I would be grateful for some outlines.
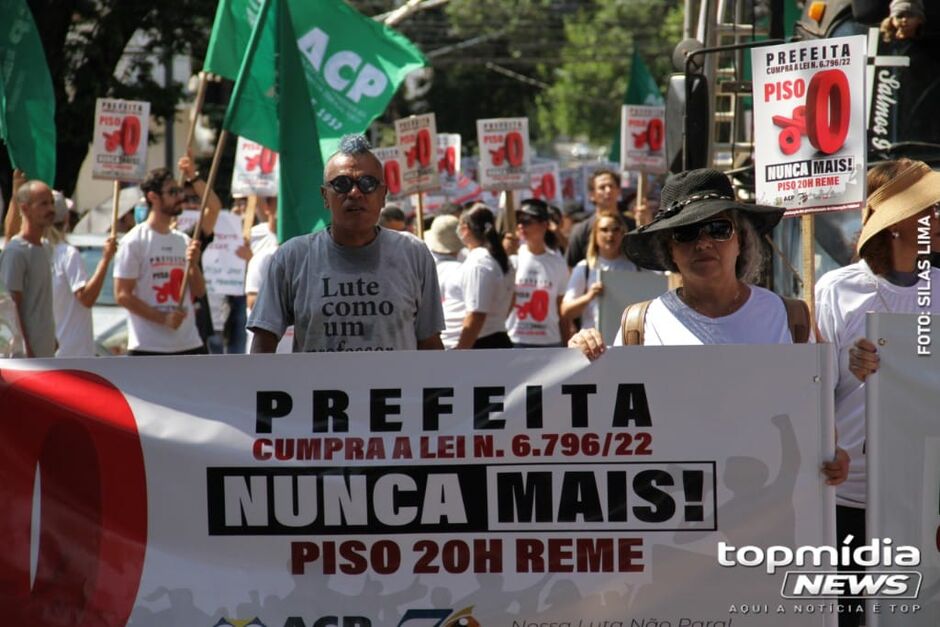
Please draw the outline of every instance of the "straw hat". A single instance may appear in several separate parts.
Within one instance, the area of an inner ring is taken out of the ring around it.
[[[424,238],[429,248],[432,252],[448,254],[454,254],[460,251],[464,247],[457,233],[457,229],[459,221],[455,216],[449,215],[438,215],[433,220],[430,228],[424,234]]]
[[[940,173],[934,171],[923,162],[916,161],[900,172],[889,182],[876,190],[869,198],[862,214],[863,225],[856,250],[860,253],[867,242],[880,232],[904,220],[914,216],[940,201]]]

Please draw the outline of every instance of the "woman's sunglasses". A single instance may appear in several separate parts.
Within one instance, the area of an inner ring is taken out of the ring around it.
[[[335,177],[327,183],[337,194],[349,194],[355,185],[364,194],[369,194],[375,191],[381,183],[378,179],[370,175],[363,175],[357,179],[344,175]]]
[[[682,243],[689,243],[697,240],[703,232],[709,236],[713,241],[727,241],[731,239],[734,234],[734,223],[729,219],[719,219],[711,221],[673,228],[672,231],[672,237],[675,242]]]

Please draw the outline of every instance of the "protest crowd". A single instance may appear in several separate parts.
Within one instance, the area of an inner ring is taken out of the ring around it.
[[[126,311],[128,369],[136,357],[182,355],[565,348],[601,365],[607,352],[635,350],[629,346],[831,343],[835,353],[836,451],[820,470],[821,481],[837,487],[838,538],[854,536],[854,547],[865,542],[865,381],[879,369],[879,347],[865,337],[865,313],[922,313],[917,297],[929,284],[940,285],[940,175],[924,162],[905,158],[887,160],[869,168],[854,261],[819,278],[813,303],[780,296],[768,284],[768,267],[775,257],[766,240],[784,217],[785,206],[740,200],[733,177],[713,168],[691,168],[670,175],[641,173],[643,189],[617,164],[599,164],[586,173],[583,203],[516,187],[480,189],[468,199],[446,196],[432,211],[402,194],[393,194],[387,165],[361,131],[337,137],[333,152],[312,160],[317,196],[296,200],[297,187],[278,193],[218,194],[187,152],[179,157],[175,169],[151,168],[139,182],[141,212],[121,214],[121,224],[107,235],[98,264],[89,272],[68,236],[76,213],[69,200],[33,172],[17,170],[4,219],[0,282],[12,300],[23,343],[12,358],[94,357],[97,351],[91,313],[110,275],[117,305]],[[239,235],[226,254],[241,272],[237,290],[215,291],[207,258],[223,221],[237,224]],[[907,2],[913,27],[899,8],[880,27],[885,38],[905,38],[922,26],[923,13],[918,2]],[[322,227],[284,237],[285,210],[301,211],[322,204]],[[933,266],[923,268],[917,230],[928,223]],[[186,209],[199,217],[181,224]],[[940,313],[940,298],[935,298],[930,313]],[[363,371],[369,371],[369,355],[361,355]]]

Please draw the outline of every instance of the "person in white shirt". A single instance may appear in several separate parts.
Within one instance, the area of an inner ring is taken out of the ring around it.
[[[568,269],[563,257],[548,246],[547,239],[550,216],[547,204],[539,199],[523,200],[516,214],[517,232],[522,242],[517,255],[511,259],[515,268],[515,293],[514,304],[507,321],[507,330],[515,348],[562,347],[570,335],[570,322],[560,316],[560,307],[568,281]]]
[[[512,305],[514,290],[514,273],[502,244],[492,211],[484,205],[478,204],[462,214],[459,220],[458,236],[469,251],[461,271],[461,289],[466,313],[461,326],[456,349],[512,348],[512,343],[506,331],[506,318]]]
[[[457,233],[459,221],[454,215],[438,215],[433,220],[430,227],[424,234],[424,238],[435,261],[444,315],[445,328],[440,335],[446,349],[452,349],[456,347],[466,312],[463,300],[462,283],[462,262],[459,256],[464,247]]]
[[[623,250],[623,241],[628,229],[627,223],[619,213],[610,213],[596,217],[588,245],[586,258],[580,261],[573,269],[561,306],[562,317],[572,321],[577,318],[581,318],[581,328],[593,328],[597,326],[597,297],[603,294],[604,286],[600,279],[601,271],[638,271],[637,266],[627,258]]]
[[[863,225],[857,246],[860,261],[827,273],[816,284],[817,319],[821,334],[836,348],[838,371],[835,393],[835,417],[840,443],[852,457],[848,479],[836,490],[838,544],[849,535],[853,536],[852,547],[861,546],[866,539],[865,516],[867,482],[866,459],[865,379],[878,369],[877,347],[865,337],[865,320],[867,312],[904,313],[940,313],[940,305],[935,297],[926,308],[918,299],[918,293],[929,292],[929,285],[940,285],[940,270],[931,267],[929,251],[918,250],[918,228],[928,230],[932,250],[940,250],[940,175],[922,162],[903,159],[879,165],[868,173],[869,197],[862,216]],[[861,619],[858,614],[840,615],[840,625],[856,626]]]
[[[262,286],[272,258],[279,246],[277,235],[277,197],[264,197],[259,204],[264,221],[251,228],[251,257],[247,263],[245,280],[246,314],[250,316]],[[292,353],[294,330],[292,325],[287,328],[279,341],[275,353]],[[250,348],[254,335],[250,329],[246,329],[246,353]]]
[[[56,338],[58,345],[55,357],[90,357],[95,355],[94,333],[91,309],[99,297],[107,275],[108,267],[117,250],[116,238],[108,236],[105,241],[100,259],[93,274],[89,277],[78,249],[68,243],[63,236],[68,227],[68,205],[62,192],[53,191],[56,213],[54,226],[47,232],[47,237],[54,248],[52,265],[53,281],[53,310],[56,326]]]
[[[128,310],[128,355],[206,354],[207,350],[198,333],[191,299],[205,294],[205,282],[198,263],[201,251],[200,243],[171,228],[171,221],[182,213],[182,190],[176,183],[172,173],[163,167],[150,172],[140,186],[149,207],[148,220],[137,225],[124,236],[116,256],[114,272],[116,302]],[[188,292],[180,303],[181,289],[184,281],[188,282]]]

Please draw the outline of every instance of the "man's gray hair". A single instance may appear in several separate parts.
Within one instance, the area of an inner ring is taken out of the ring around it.
[[[18,204],[22,205],[30,203],[32,199],[32,195],[37,188],[44,187],[48,187],[43,181],[36,179],[25,182],[20,188],[19,188],[15,197]]]

